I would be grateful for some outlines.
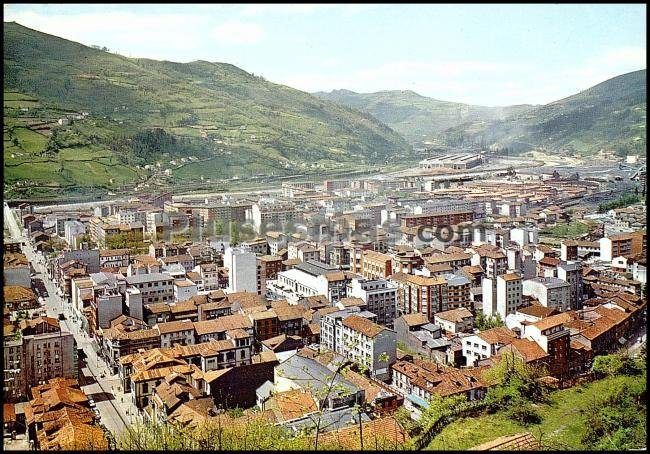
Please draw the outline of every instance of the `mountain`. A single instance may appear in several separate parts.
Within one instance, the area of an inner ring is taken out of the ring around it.
[[[359,93],[342,89],[329,92],[317,92],[312,94],[321,99],[331,101],[366,112],[388,125],[401,134],[410,142],[416,144],[427,141],[435,141],[443,131],[465,123],[491,121],[506,118],[508,115],[526,110],[532,106],[527,105],[503,107],[490,107],[443,101],[422,96],[412,91],[383,91],[372,93]]]
[[[184,63],[125,57],[43,33],[9,22],[4,24],[4,130],[5,190],[8,184],[14,193],[39,194],[51,186],[72,190],[82,187],[116,188],[146,174],[142,167],[156,163],[173,169],[173,180],[177,182],[255,174],[294,174],[316,167],[324,169],[346,165],[352,167],[410,155],[413,149],[399,134],[371,116],[288,87],[272,83],[229,64],[200,61]],[[169,162],[191,157],[193,161],[176,167]],[[70,124],[56,125],[63,116],[71,117]]]
[[[646,143],[646,69],[615,77],[572,96],[545,105],[533,107],[525,111],[510,115],[505,119],[481,123],[469,121],[458,125],[444,132],[444,138],[449,143],[481,143],[501,148],[508,148],[516,152],[539,148],[555,152],[576,153],[586,155],[595,153],[602,149],[615,151],[620,155],[645,153]]]

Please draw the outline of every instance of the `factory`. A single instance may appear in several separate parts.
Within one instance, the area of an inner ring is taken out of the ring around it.
[[[427,169],[446,168],[458,170],[470,169],[479,165],[483,162],[483,160],[480,154],[472,153],[450,153],[433,157],[420,161],[419,164],[420,169]]]

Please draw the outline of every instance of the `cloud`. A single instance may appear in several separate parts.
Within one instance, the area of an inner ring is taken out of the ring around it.
[[[196,14],[186,14],[181,17],[175,14],[138,14],[130,12],[114,11],[73,14],[48,14],[32,11],[21,11],[15,12],[5,10],[5,21],[17,21],[22,25],[47,33],[89,45],[93,44],[104,45],[123,54],[133,53],[135,48],[140,48],[138,57],[163,58],[166,54],[163,49],[190,49],[200,42],[200,36],[190,30],[198,30],[201,25],[206,22],[206,18]]]
[[[193,12],[174,13],[168,12],[155,12],[147,13],[128,11],[93,11],[70,14],[61,13],[49,14],[45,11],[24,10],[16,12],[5,6],[5,21],[15,21],[23,25],[40,31],[88,45],[95,44],[105,46],[114,51],[127,56],[190,62],[199,58],[214,59],[219,43],[231,44],[247,44],[259,42],[264,34],[262,28],[254,23],[240,22],[227,22],[214,26],[214,19],[210,15]],[[206,37],[213,37],[215,42],[206,47]]]
[[[334,10],[339,12],[346,16],[349,16],[375,8],[377,5],[359,4],[308,4],[255,4],[241,5],[241,15],[282,14],[282,15],[293,14],[307,15],[328,10]]]
[[[260,42],[264,35],[264,30],[260,25],[252,23],[232,21],[234,22],[227,22],[213,28],[212,35],[215,39],[232,44],[252,44]]]

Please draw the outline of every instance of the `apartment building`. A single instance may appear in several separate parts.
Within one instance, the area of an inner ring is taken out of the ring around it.
[[[398,288],[398,308],[397,315],[399,316],[416,312],[425,314],[431,322],[435,313],[448,310],[448,287],[446,279],[440,276],[430,277],[418,276],[400,273],[396,273],[391,276],[390,280],[396,284]]]
[[[536,278],[523,281],[523,295],[531,296],[537,299],[541,305],[563,312],[571,309],[571,294],[572,284],[555,277],[544,277],[540,278]]]
[[[457,225],[463,222],[470,222],[474,220],[474,213],[471,211],[457,211],[459,212],[437,213],[433,213],[416,215],[402,216],[401,219],[401,226],[409,228],[416,227],[437,227]]]
[[[470,280],[465,276],[460,274],[446,273],[441,276],[447,281],[447,305],[448,309],[454,309],[464,307],[472,307],[472,301],[470,297]]]
[[[622,256],[627,256],[645,252],[647,247],[646,236],[645,232],[639,231],[640,232],[625,233],[602,238],[599,240],[600,250],[600,258],[605,261],[611,262],[615,257]]]
[[[361,273],[365,278],[372,279],[383,279],[387,278],[393,273],[392,268],[392,258],[390,255],[370,250],[364,250],[361,254]]]
[[[257,266],[257,293],[261,295],[265,295],[267,291],[266,281],[277,279],[278,273],[283,271],[284,267],[282,263],[283,261],[282,257],[271,255],[256,256]]]
[[[216,264],[212,263],[205,263],[199,265],[195,267],[193,271],[199,274],[202,283],[197,290],[201,291],[211,291],[218,290],[219,288],[218,268]]]
[[[224,254],[224,265],[229,271],[228,277],[229,281],[228,292],[239,292],[244,291],[258,293],[257,268],[257,263],[256,256],[249,247],[241,246],[233,248],[227,248]]]
[[[505,320],[508,314],[515,313],[517,309],[522,303],[523,292],[522,281],[522,277],[516,273],[508,273],[496,277],[496,279],[485,278],[482,283],[483,291],[483,314],[487,317],[491,317],[498,314],[501,320]]]
[[[112,249],[110,250],[103,250],[99,251],[99,264],[100,268],[112,268],[127,267],[130,263],[130,249]]]
[[[397,285],[384,279],[365,279],[353,278],[348,285],[347,296],[360,298],[365,304],[367,310],[377,315],[376,322],[381,325],[392,326],[397,313]]]
[[[260,202],[252,205],[251,209],[253,225],[256,233],[260,233],[264,231],[271,230],[275,231],[280,230],[282,226],[288,223],[292,223],[298,219],[298,212],[294,204],[286,202],[277,202],[273,203],[267,202]]]
[[[352,360],[369,368],[371,376],[381,380],[388,380],[390,376],[389,366],[396,361],[396,336],[395,331],[377,324],[366,318],[353,314],[344,318],[341,323],[341,343],[337,345],[338,349],[336,352]]]
[[[143,304],[148,304],[165,302],[172,302],[174,299],[174,280],[171,274],[154,272],[155,273],[140,274],[132,275],[125,278],[128,285],[138,289],[141,294]]]
[[[466,307],[462,307],[436,313],[434,316],[434,323],[446,331],[454,334],[459,333],[472,333],[474,328],[474,315]]]
[[[159,323],[157,323],[154,327],[160,334],[160,344],[162,348],[171,347],[175,345],[190,345],[195,344],[195,331],[194,322],[188,319]]]
[[[86,233],[86,229],[85,225],[81,222],[74,220],[65,222],[64,227],[64,237],[71,249],[78,249],[80,246],[79,242],[79,238]]]
[[[517,336],[514,332],[507,328],[503,327],[498,327],[483,331],[476,334],[462,338],[462,353],[468,366],[477,364],[480,360],[489,358],[497,353],[498,349],[511,343]]]
[[[481,245],[472,248],[474,252],[471,259],[471,266],[481,266],[485,272],[485,276],[489,278],[493,278],[499,275],[506,273],[508,268],[508,260],[506,255],[499,246]]]
[[[3,255],[3,274],[4,278],[3,285],[8,286],[18,286],[26,288],[31,288],[31,268],[26,256],[20,252],[5,252]]]
[[[583,294],[583,290],[582,267],[580,262],[572,261],[561,261],[557,267],[557,277],[563,281],[567,282],[570,286],[570,298],[569,307],[573,310],[582,308],[582,303],[584,298]]]
[[[23,393],[27,394],[29,388],[44,383],[53,378],[59,377],[70,378],[77,378],[78,372],[76,343],[72,334],[61,330],[58,320],[48,317],[39,317],[35,319],[21,321],[20,328],[22,335],[22,359],[21,363],[22,373]]]
[[[420,360],[414,360],[413,362],[405,361],[399,361],[391,366],[393,385],[411,401],[415,401],[417,407],[419,403],[428,401],[435,396],[447,397],[457,395],[465,395],[468,401],[482,399],[487,391],[487,385],[481,378],[482,369],[458,369],[441,365],[436,362]]]

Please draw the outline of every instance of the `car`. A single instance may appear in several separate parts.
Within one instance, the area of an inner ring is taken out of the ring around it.
[[[96,406],[96,405],[93,398],[91,397],[89,397],[88,400],[88,402],[91,408],[95,408]]]

